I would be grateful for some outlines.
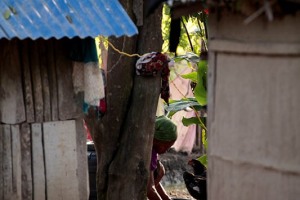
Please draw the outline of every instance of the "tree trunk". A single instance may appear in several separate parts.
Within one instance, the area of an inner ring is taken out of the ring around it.
[[[97,119],[95,113],[90,112],[86,119],[94,140],[98,163],[97,168],[97,192],[98,200],[109,199],[146,199],[146,188],[148,177],[150,162],[150,155],[152,144],[156,109],[160,90],[161,80],[160,76],[154,77],[140,77],[135,74],[135,67],[136,57],[130,57],[120,54],[109,47],[108,54],[106,95],[107,107],[107,112],[102,118]],[[149,17],[143,19],[143,25],[139,27],[139,35],[136,37],[131,37],[109,38],[110,42],[118,49],[129,54],[136,53],[142,54],[154,51],[161,51],[162,44],[161,27],[161,8]],[[139,15],[133,17],[133,9],[140,11],[137,5],[143,5],[143,0],[120,0],[129,15],[140,23],[142,19]]]

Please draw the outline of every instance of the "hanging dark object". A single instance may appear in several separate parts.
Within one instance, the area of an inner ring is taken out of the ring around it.
[[[181,30],[181,17],[183,16],[187,16],[201,11],[205,9],[203,5],[203,0],[184,0],[186,1],[178,0],[168,0],[167,2],[171,9],[170,11],[171,17],[170,29],[169,40],[169,51],[171,52],[175,52],[176,55],[176,50],[180,40]],[[148,16],[156,10],[162,3],[166,2],[166,0],[148,0],[146,4],[146,16]]]
[[[136,71],[137,75],[146,76],[155,76],[160,73],[161,73],[162,82],[161,83],[161,97],[168,105],[169,103],[170,92],[169,85],[169,76],[170,72],[169,65],[170,60],[167,55],[163,54],[159,52],[154,52],[143,55],[141,58],[139,58],[136,64]]]
[[[179,43],[181,30],[181,22],[180,18],[176,18],[178,19],[171,19],[170,27],[169,44],[169,51],[171,52],[175,52],[176,54],[176,50]]]

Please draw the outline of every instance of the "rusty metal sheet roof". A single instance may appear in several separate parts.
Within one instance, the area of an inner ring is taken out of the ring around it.
[[[48,39],[52,37],[59,39],[63,37],[72,38],[76,36],[83,38],[90,36],[91,37],[95,37],[99,35],[109,36],[113,35],[118,37],[124,35],[131,36],[138,33],[137,28],[131,20],[124,9],[118,1],[119,0],[0,0],[0,38],[8,38],[6,39],[17,38],[22,39],[29,38],[34,39],[41,38]]]

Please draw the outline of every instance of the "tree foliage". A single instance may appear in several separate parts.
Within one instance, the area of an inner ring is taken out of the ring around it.
[[[207,37],[208,39],[207,22],[208,13],[207,9],[189,16],[181,16],[181,28],[180,41],[177,50],[177,56],[173,55],[175,63],[179,64],[183,61],[190,63],[193,69],[191,73],[182,75],[183,78],[188,79],[195,85],[196,85],[193,91],[194,95],[194,98],[182,98],[181,100],[171,101],[169,105],[164,107],[168,112],[168,116],[171,117],[178,111],[189,109],[193,109],[196,113],[196,117],[182,119],[183,125],[188,126],[194,124],[200,125],[202,128],[204,137],[202,140],[206,149],[207,148],[206,127],[201,116],[200,111],[206,110],[207,100],[207,72],[208,68],[207,61],[207,56],[200,56],[204,53],[207,54]],[[169,25],[171,20],[170,13],[170,9],[166,4],[163,9],[162,31],[164,40],[163,50],[167,51],[169,40],[168,34],[170,30]],[[207,162],[207,158],[205,154],[198,159],[205,165]],[[194,69],[193,66],[197,66]]]

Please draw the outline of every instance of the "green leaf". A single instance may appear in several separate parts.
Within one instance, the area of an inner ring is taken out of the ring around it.
[[[187,52],[185,55],[181,55],[174,58],[174,61],[177,62],[182,60],[186,60],[190,62],[196,63],[200,61],[200,60],[199,56],[191,52]]]
[[[202,139],[204,147],[206,150],[208,147],[208,141],[206,137],[206,133],[204,129],[202,132]]]
[[[207,168],[207,163],[208,165],[207,159],[207,155],[205,154],[196,159],[199,161]]]
[[[4,17],[7,21],[9,19],[11,15],[11,11],[10,10],[6,10],[3,14]]]
[[[196,117],[188,118],[183,117],[182,120],[183,125],[185,126],[194,125],[192,124],[197,124],[201,126],[202,130],[205,130],[206,128],[201,118]]]
[[[184,99],[173,101],[175,100],[170,100],[169,105],[170,106],[165,105],[165,110],[169,112],[174,111],[176,112],[179,111],[186,109],[189,107],[193,107],[195,110],[199,110],[203,107],[199,105],[199,104],[195,98],[186,98],[188,99]]]
[[[197,81],[197,72],[192,72],[188,74],[184,74],[180,76],[183,78],[188,79],[196,83],[197,83],[198,79]]]
[[[200,61],[198,64],[198,68],[197,73],[198,75],[197,80],[198,78],[197,84],[195,88],[194,93],[195,97],[200,105],[202,106],[207,105],[207,92],[205,87],[206,83],[206,79],[207,65],[207,61]]]
[[[198,102],[201,106],[207,105],[207,94],[205,89],[204,86],[198,83],[195,88],[194,93],[195,96]]]
[[[207,73],[208,65],[207,66],[207,61],[205,60],[201,60],[198,64],[198,69],[199,69],[201,74],[203,75]]]
[[[194,124],[201,124],[201,121],[200,123],[199,118],[195,117],[187,118],[183,117],[182,122],[184,126],[188,126]]]

